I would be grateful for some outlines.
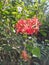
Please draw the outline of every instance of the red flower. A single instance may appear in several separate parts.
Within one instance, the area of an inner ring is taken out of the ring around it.
[[[14,27],[16,27],[16,31],[17,33],[21,32],[22,34],[25,23],[25,20],[19,20],[17,24],[16,22],[16,26]]]
[[[39,28],[41,24],[38,20],[38,18],[34,17],[33,19],[21,20],[18,21],[18,24],[17,22],[15,28],[16,26],[16,33],[20,33],[24,34],[25,33],[29,35],[36,34],[39,30]]]
[[[29,59],[28,56],[27,52],[24,50],[23,50],[21,54],[22,58],[27,61]]]

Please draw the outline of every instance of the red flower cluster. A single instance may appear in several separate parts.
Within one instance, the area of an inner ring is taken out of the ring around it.
[[[38,18],[34,17],[33,19],[29,19],[25,20],[22,19],[18,21],[18,24],[17,22],[15,27],[16,29],[16,33],[19,33],[24,34],[24,33],[29,35],[36,34],[39,30],[39,28],[41,24],[38,20]]]
[[[22,57],[26,62],[29,58],[27,53],[24,49],[21,54]]]

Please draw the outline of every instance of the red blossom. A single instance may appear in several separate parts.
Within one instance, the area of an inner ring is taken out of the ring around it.
[[[21,54],[22,58],[27,61],[29,58],[27,53],[24,49]]]
[[[33,19],[21,20],[20,20],[17,22],[15,28],[16,26],[16,33],[22,33],[23,34],[24,33],[30,35],[38,33],[39,29],[39,28],[41,25],[41,24],[38,20],[38,18],[34,17]]]

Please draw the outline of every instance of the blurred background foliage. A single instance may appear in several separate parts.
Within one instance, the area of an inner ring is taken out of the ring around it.
[[[49,4],[48,3],[49,1],[47,0],[0,0],[0,57],[1,55],[0,60],[1,62],[0,64],[5,65],[3,64],[1,63],[3,62],[4,62],[5,59],[4,60],[4,56],[7,55],[7,57],[8,57],[7,59],[6,57],[8,63],[8,59],[9,58],[9,60],[11,57],[11,60],[10,60],[9,61],[13,62],[15,60],[16,63],[17,57],[19,58],[20,57],[16,55],[18,54],[19,56],[18,52],[19,54],[23,49],[24,46],[28,52],[28,54],[30,54],[34,55],[39,58],[42,59],[45,64],[42,65],[49,65],[45,63],[48,63],[49,57],[48,52],[49,54],[49,10],[48,12],[49,8],[48,10]],[[42,24],[42,26],[41,26],[39,34],[36,36],[31,36],[23,35],[23,36],[18,34],[18,36],[15,32],[14,26],[16,22],[20,19],[24,19],[33,18],[35,16],[37,16],[39,20]],[[47,61],[46,59],[47,57]]]

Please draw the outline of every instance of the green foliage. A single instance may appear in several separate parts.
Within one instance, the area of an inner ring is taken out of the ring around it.
[[[32,36],[32,40],[28,40],[27,38],[29,37],[27,35],[23,35],[23,36],[18,34],[18,36],[15,32],[14,26],[16,22],[18,22],[19,19],[23,19],[32,18],[35,16],[37,16],[38,17],[40,22],[42,23],[42,27],[40,29],[41,34],[45,37],[47,36],[47,31],[49,30],[45,29],[45,24],[48,28],[49,26],[48,22],[49,24],[49,22],[46,21],[49,21],[49,15],[46,15],[45,12],[45,6],[48,6],[44,3],[46,3],[46,0],[41,0],[40,4],[37,0],[34,1],[36,2],[32,3],[31,0],[27,1],[29,0],[21,1],[23,0],[18,1],[20,0],[1,0],[0,3],[0,51],[2,49],[7,51],[11,51],[12,49],[12,48],[17,50],[21,50],[19,52],[23,49],[19,49],[24,46],[25,48],[26,46],[27,51],[30,51],[28,52],[33,54],[31,55],[36,55],[37,57],[41,57],[40,50],[41,49],[37,46],[36,45],[37,43],[36,38],[35,40]],[[23,45],[24,41],[25,42],[27,44]],[[27,42],[23,40],[25,40],[25,39],[29,41]],[[34,46],[35,43],[35,48]]]

